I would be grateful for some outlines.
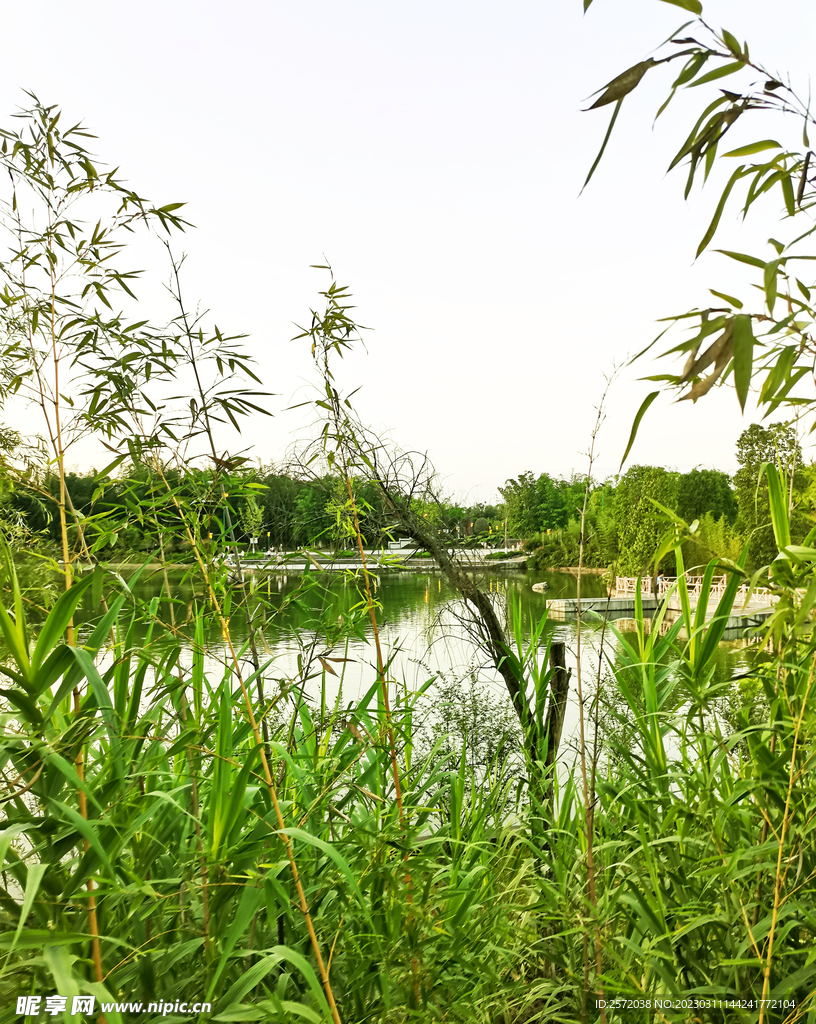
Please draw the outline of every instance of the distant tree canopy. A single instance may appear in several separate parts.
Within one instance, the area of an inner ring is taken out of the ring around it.
[[[785,470],[793,510],[792,527],[795,541],[802,541],[814,524],[812,510],[816,496],[816,467],[805,466],[794,430],[782,424],[751,425],[740,436],[736,448],[740,467],[733,486],[729,475],[719,470],[697,468],[682,474],[659,466],[631,466],[624,475],[591,485],[587,502],[583,559],[586,567],[614,567],[621,576],[651,573],[653,554],[668,525],[658,503],[698,527],[696,535],[683,544],[686,565],[699,566],[715,555],[735,559],[748,543],[748,566],[756,569],[776,555],[766,487],[759,470],[764,462],[775,462]],[[349,547],[351,511],[346,485],[334,475],[304,479],[270,465],[238,470],[223,479],[216,494],[211,471],[192,469],[168,474],[179,495],[199,510],[201,536],[223,544],[231,520],[239,545],[258,537],[260,548],[322,547],[337,550]],[[478,503],[466,506],[443,500],[412,498],[412,508],[450,542],[503,544],[504,537],[523,540],[538,567],[578,564],[586,480],[574,474],[568,479],[528,471],[506,481],[500,489],[504,505]],[[129,465],[120,479],[100,478],[95,472],[67,474],[67,482],[88,539],[105,559],[156,551],[162,536],[166,556],[185,557],[187,542],[178,531],[162,529],[174,523],[174,509],[155,510],[156,479],[143,464]],[[30,544],[57,543],[59,479],[46,473],[29,488],[9,487],[4,499],[7,516],[27,527]],[[391,539],[395,524],[374,484],[355,478],[352,488],[364,543],[377,547]],[[660,567],[669,575],[675,570],[672,555]]]
[[[655,505],[655,501],[670,509],[676,508],[679,474],[660,467],[646,466],[632,466],[620,480],[615,491],[614,513],[618,526],[620,571],[622,575],[649,574],[652,559],[666,528],[665,514]],[[673,556],[667,556],[666,565],[661,564],[661,569],[670,570],[674,568]]]
[[[183,473],[167,470],[165,474],[180,498],[198,510],[198,525],[202,538],[220,545],[227,540],[230,522],[239,546],[257,537],[260,550],[270,547],[290,549],[306,546],[340,549],[350,546],[352,512],[346,485],[338,476],[300,478],[268,465],[221,475],[216,489],[212,471],[189,468]],[[189,545],[181,531],[162,529],[179,521],[171,501],[164,511],[156,511],[156,494],[163,490],[149,468],[140,463],[128,465],[120,478],[100,477],[93,469],[86,473],[67,473],[66,480],[87,540],[102,558],[111,561],[158,550],[163,543],[165,556],[184,556]],[[59,479],[46,471],[26,487],[10,485],[0,496],[12,521],[23,524],[20,542],[36,546],[55,545],[59,538]],[[415,510],[430,520],[441,534],[464,540],[472,523],[478,523],[486,535],[502,534],[504,509],[482,503],[466,506],[440,501],[419,502]],[[376,547],[389,541],[394,524],[393,514],[384,507],[378,488],[367,480],[353,479],[352,486],[359,525],[365,544]],[[73,542],[77,545],[76,527],[70,527]]]
[[[699,567],[715,556],[736,560],[747,543],[749,568],[755,569],[769,563],[776,554],[766,487],[759,477],[761,464],[774,461],[785,471],[793,510],[792,527],[794,539],[800,542],[814,525],[813,508],[816,501],[816,467],[802,466],[802,454],[793,429],[781,423],[765,427],[754,423],[743,432],[737,443],[737,457],[741,467],[734,480],[722,470],[698,468],[682,474],[657,466],[632,466],[623,476],[591,485],[587,506],[584,545],[584,564],[591,567],[614,566],[621,576],[651,573],[653,555],[669,524],[659,504],[690,524],[697,522],[696,534],[683,544],[685,565]],[[540,568],[558,565],[575,565],[579,558],[580,518],[584,487],[583,480],[564,481],[526,473],[502,487],[510,528],[526,538],[525,548],[534,551],[534,564]],[[549,519],[556,527],[545,526],[539,495],[547,490],[539,481],[548,481],[561,499],[560,515]],[[660,569],[670,575],[676,569],[671,554],[662,561]]]
[[[740,436],[737,442],[737,457],[740,467],[735,476],[737,505],[739,513],[737,526],[747,539],[749,563],[756,566],[769,563],[776,556],[777,548],[770,520],[770,505],[766,480],[760,475],[763,464],[775,464],[782,472],[787,484],[792,506],[797,504],[795,499],[804,485],[801,448],[793,428],[783,423],[775,423],[765,427],[759,424],[751,424]],[[792,540],[801,541],[808,532],[809,527],[800,510],[791,520]]]
[[[784,423],[772,423],[767,428],[753,422],[739,437],[736,444],[738,461],[741,468],[737,475],[744,469],[756,479],[762,463],[773,463],[786,473],[793,473],[802,461],[802,452],[794,428]]]
[[[680,475],[677,484],[677,496],[676,513],[689,524],[709,513],[715,520],[725,517],[731,524],[735,521],[738,511],[736,498],[729,475],[719,470],[695,468],[689,472]]]
[[[529,536],[536,532],[564,527],[575,508],[574,495],[567,490],[570,485],[563,481],[557,481],[543,472],[537,478],[528,470],[515,479],[509,479],[499,490],[504,498],[508,529],[514,536]]]

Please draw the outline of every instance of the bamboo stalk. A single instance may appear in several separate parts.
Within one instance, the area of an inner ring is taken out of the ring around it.
[[[214,589],[208,568],[184,514],[184,510],[172,490],[160,463],[156,458],[154,465],[182,521],[195,558],[204,578],[207,589],[225,638],[235,674],[241,690],[246,717],[258,748],[262,766],[263,778],[272,803],[278,827],[278,834],[283,843],[310,942],[315,956],[322,985],[335,1024],[342,1024],[303,887],[290,837],[283,831],[287,825],[281,809],[274,780],[270,770],[263,741],[254,712],[251,698],[244,682],[239,660],[233,645],[229,627]]]
[[[767,941],[765,962],[763,968],[763,981],[759,1019],[758,1024],[764,1024],[770,981],[775,936],[782,899],[782,890],[787,872],[782,870],[784,855],[786,834],[794,815],[791,806],[794,786],[799,773],[796,764],[800,736],[810,693],[816,672],[816,656],[811,662],[806,690],[802,698],[798,715],[795,723],[786,798],[778,844],[777,860],[774,883],[774,899]]]
[[[60,532],[63,556],[64,580],[66,591],[70,590],[73,580],[72,563],[68,539],[66,507],[65,453],[61,423],[59,378],[60,360],[57,350],[56,311],[56,282],[53,258],[50,263],[51,299],[51,334],[54,381],[54,434],[52,439],[55,443],[58,465],[60,494],[59,505]],[[103,983],[104,973],[100,944],[94,879],[90,876],[86,882],[88,923],[94,972],[97,983]],[[75,758],[75,766],[80,783],[84,781],[84,751],[81,743]],[[87,799],[81,786],[77,791],[79,812],[84,821],[88,822]],[[69,621],[66,631],[66,640],[69,646],[75,646],[74,618]],[[76,687],[73,692],[73,703],[74,715],[78,718],[80,710],[80,692]],[[49,230],[48,241],[48,253],[52,255],[52,238]],[[86,854],[91,846],[86,838],[83,843]],[[105,1024],[105,1016],[99,1013],[100,1024]],[[46,396],[41,395],[43,404]]]
[[[361,560],[367,612],[371,623],[375,646],[377,672],[385,715],[386,732],[392,776],[400,826],[403,836],[407,837],[401,782],[397,761],[388,683],[386,676],[379,629],[371,587],[370,572],[363,542],[356,499],[354,494],[346,446],[350,440],[343,428],[344,420],[337,391],[332,384],[332,377],[328,361],[328,347],[324,344],[320,350],[312,349],[328,396],[334,430],[334,438],[339,456],[351,514],[355,539]],[[413,898],[411,874],[408,867],[409,853],[407,849],[404,856],[407,911],[408,925],[413,921]],[[415,999],[418,1006],[422,1003],[419,979],[419,963],[412,949],[411,963],[412,983]],[[322,355],[322,364],[318,361]]]
[[[586,839],[587,845],[587,895],[591,910],[595,960],[596,984],[595,990],[599,1003],[601,1024],[606,1024],[606,1012],[604,1002],[604,987],[602,981],[602,945],[597,912],[598,907],[594,853],[594,769],[592,773],[593,789],[590,790],[587,768],[584,702],[581,657],[582,640],[581,589],[586,531],[586,517],[591,475],[595,457],[595,445],[604,418],[603,407],[612,380],[611,376],[607,381],[598,409],[596,420],[591,436],[586,483],[581,513],[579,557],[576,592],[577,601],[576,646],[576,684],[578,704],[579,756],[583,795]],[[588,948],[584,944],[584,988],[582,1000],[582,1019],[585,1019],[588,984]]]

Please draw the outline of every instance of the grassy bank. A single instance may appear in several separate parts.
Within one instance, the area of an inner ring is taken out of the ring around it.
[[[723,1004],[705,1011],[704,1020],[758,1020],[758,1011],[726,1009],[727,998],[773,999],[762,1020],[804,1020],[813,988],[816,885],[811,652],[790,649],[784,665],[771,659],[741,684],[754,694],[734,711],[728,688],[710,682],[712,656],[733,594],[723,597],[722,616],[697,627],[687,611],[690,644],[676,641],[681,622],[664,637],[641,629],[588,720],[587,749],[592,775],[591,814],[576,776],[562,772],[552,798],[539,800],[527,785],[532,765],[517,738],[490,764],[474,766],[467,747],[446,735],[430,746],[413,725],[418,696],[395,687],[389,715],[376,682],[356,707],[325,706],[319,678],[342,667],[322,655],[278,695],[254,697],[256,677],[241,655],[215,676],[205,671],[203,625],[188,649],[156,621],[147,644],[133,644],[135,621],[150,614],[126,587],[106,592],[109,607],[82,648],[64,643],[69,615],[93,580],[80,581],[55,604],[36,638],[27,635],[26,614],[8,561],[6,611],[0,616],[9,656],[3,699],[3,956],[0,989],[7,1007],[20,993],[87,992],[101,1001],[211,1000],[216,1020],[399,1021],[567,1021],[599,1019],[596,998],[719,998]],[[587,898],[587,822],[594,833],[594,906]],[[626,1020],[653,1020],[652,1011],[631,1010]],[[299,689],[308,679],[319,697],[308,701]],[[663,1012],[667,1020],[693,1019],[687,1012]],[[388,732],[395,736],[395,775]]]

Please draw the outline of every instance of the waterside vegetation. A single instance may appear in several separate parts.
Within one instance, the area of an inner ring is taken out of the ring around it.
[[[264,521],[258,512],[270,491],[215,441],[264,406],[243,344],[192,315],[181,291],[181,261],[169,253],[177,311],[169,324],[152,325],[137,305],[135,273],[117,267],[128,231],[151,225],[172,235],[184,227],[179,204],[154,205],[96,167],[82,127],[62,128],[58,111],[33,99],[20,131],[2,130],[2,165],[14,188],[2,207],[12,255],[4,261],[0,333],[5,393],[27,392],[43,412],[41,447],[4,432],[0,703],[0,1002],[8,1019],[19,995],[91,994],[111,1024],[127,1018],[116,1002],[151,1001],[172,978],[173,1000],[210,1003],[217,1021],[404,1022],[808,1021],[816,1016],[816,747],[815,532],[808,516],[809,481],[788,428],[748,428],[735,496],[722,476],[633,466],[610,491],[575,487],[561,531],[577,530],[576,564],[582,568],[620,500],[652,517],[640,550],[618,522],[621,552],[637,552],[637,572],[673,558],[681,616],[665,630],[648,629],[640,606],[633,637],[618,636],[614,672],[601,653],[591,669],[580,651],[570,680],[563,648],[458,570],[435,518],[442,507],[428,461],[372,438],[335,382],[333,366],[358,339],[347,292],[331,278],[300,336],[314,356],[320,431],[299,461],[331,489],[336,546],[360,555],[359,600],[345,622],[315,618],[316,643],[291,678],[279,679],[265,644],[264,621],[277,611],[239,569],[226,570],[210,534],[235,547]],[[470,628],[504,683],[510,718],[483,758],[451,731],[422,735],[416,710],[437,680],[411,690],[392,674],[366,552],[366,530],[399,530],[432,555],[457,591]],[[795,390],[812,355],[808,284],[793,298],[785,246],[761,266],[766,306],[758,313],[707,311],[694,338],[677,345],[689,361],[668,383],[699,397],[730,375],[742,404],[754,379],[770,412],[808,409]],[[765,75],[763,90],[716,97],[677,156],[695,173],[716,163],[721,135],[749,109],[797,102],[787,86],[761,70],[731,33],[708,28],[697,0],[670,0],[698,17],[671,54],[687,58],[672,91],[748,69]],[[191,562],[198,582],[193,643],[180,633],[168,583],[167,615],[100,559],[126,528],[157,539],[144,559]],[[761,581],[777,598],[744,678],[716,679],[716,653],[740,583]],[[809,156],[776,145],[769,162],[742,164],[724,195],[751,173],[753,193],[778,185],[791,218],[812,203]],[[24,494],[54,512],[62,587],[45,601],[32,566],[40,556],[14,511]],[[344,639],[364,621],[371,627],[371,686],[357,702],[327,696],[346,666]],[[66,468],[73,441],[90,431],[103,438],[112,455],[85,507]],[[550,484],[525,476],[506,488],[504,520],[525,510],[522,493],[553,499]],[[611,82],[595,106],[621,102],[659,61],[651,57]],[[722,547],[707,564],[697,607],[690,600],[683,569],[715,541]],[[575,746],[561,743],[568,691],[577,706]],[[706,616],[712,579],[724,572],[729,580],[712,616]],[[90,593],[96,616],[79,630],[74,614]],[[238,643],[229,622],[239,606],[247,624],[246,642]],[[279,473],[281,492],[311,493]],[[205,626],[217,624],[223,643],[207,644]],[[751,143],[738,156],[768,152],[771,143]],[[134,467],[125,480],[105,484],[122,465]],[[185,456],[204,447],[207,465]],[[317,570],[302,585],[320,587]]]
[[[816,467],[804,463],[794,428],[777,422],[768,427],[752,423],[737,440],[737,457],[741,467],[733,479],[720,470],[697,468],[683,474],[660,467],[635,465],[619,476],[598,483],[576,473],[570,481],[527,472],[501,486],[502,503],[462,506],[435,491],[412,502],[412,509],[449,548],[500,549],[491,558],[518,547],[530,555],[529,566],[539,569],[577,565],[582,533],[583,495],[589,494],[584,523],[583,566],[608,569],[621,576],[648,573],[665,524],[665,507],[695,528],[684,543],[685,565],[699,567],[716,555],[734,560],[747,544],[749,568],[766,565],[775,551],[766,480],[757,480],[762,464],[776,464],[785,477],[795,541],[801,541],[809,531],[816,492]],[[329,472],[317,478],[305,469],[243,466],[227,473],[191,466],[166,471],[186,505],[199,508],[200,535],[222,554],[234,546],[248,554],[319,549],[336,558],[356,557],[349,543],[342,478]],[[122,466],[115,478],[94,472],[66,472],[66,485],[88,541],[98,559],[114,564],[142,562],[165,534],[164,557],[171,563],[192,564],[190,543],[182,533],[140,513],[163,483],[144,462]],[[16,536],[38,554],[60,553],[59,479],[47,466],[31,472],[25,484],[7,491],[2,508],[5,522],[15,524]],[[375,485],[359,474],[352,481],[361,533],[368,549],[382,549],[406,534]],[[661,570],[674,576],[674,556],[669,552],[660,565]],[[80,552],[77,530],[69,523],[71,552]],[[414,546],[415,557],[432,557]]]

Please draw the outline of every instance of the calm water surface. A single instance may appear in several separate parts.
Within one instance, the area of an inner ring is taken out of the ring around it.
[[[341,575],[325,573],[306,587],[302,576],[279,576],[255,581],[267,605],[262,630],[266,659],[273,659],[268,674],[271,681],[302,677],[304,664],[314,668],[306,689],[319,693],[323,671],[317,656],[349,659],[330,663],[338,675],[325,677],[329,696],[334,697],[342,685],[343,702],[352,701],[376,681],[375,656],[371,624],[364,612],[359,585]],[[501,696],[505,687],[461,621],[466,612],[462,600],[437,573],[399,573],[380,576],[373,592],[379,607],[377,615],[385,657],[390,661],[389,677],[412,691],[434,676],[474,677]],[[526,572],[488,574],[481,577],[482,586],[493,594],[500,614],[521,616],[525,636],[546,612],[547,598],[575,597],[577,581],[571,574]],[[617,661],[621,643],[614,631],[596,622],[584,622],[581,663],[585,680],[596,678],[600,660],[606,670]],[[174,617],[181,629],[191,635],[196,596],[195,583],[170,577]],[[716,674],[722,681],[743,670],[749,658],[744,641],[720,644]],[[549,621],[543,636],[553,635],[567,645],[567,663],[575,672],[577,652],[575,623]],[[209,623],[206,640],[213,667],[225,658],[226,650],[218,623]],[[166,621],[170,619],[170,602],[163,598],[160,578],[155,577],[137,587],[141,596],[160,597],[160,613]],[[605,588],[600,576],[590,574],[582,579],[583,596],[604,596]],[[234,642],[247,639],[246,618],[238,612],[229,621]],[[533,592],[532,585],[545,580],[550,586],[545,594]],[[621,631],[632,631],[631,620],[620,620]]]

